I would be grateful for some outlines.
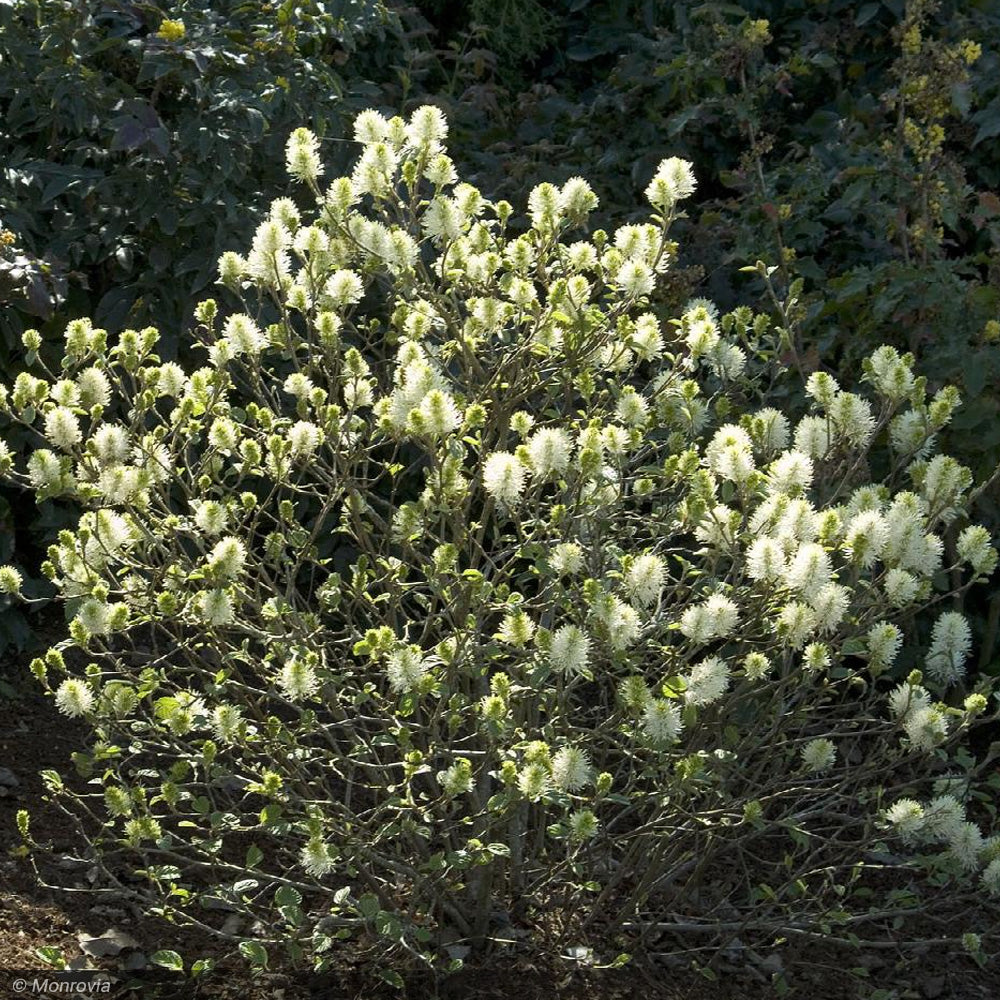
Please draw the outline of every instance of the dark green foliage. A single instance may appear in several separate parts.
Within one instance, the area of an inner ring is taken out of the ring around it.
[[[341,0],[331,3],[276,4],[180,2],[162,10],[151,4],[20,1],[0,6],[0,157],[6,180],[0,193],[0,218],[28,257],[47,260],[49,277],[27,270],[20,283],[4,282],[19,307],[0,317],[5,370],[22,328],[47,321],[58,308],[60,324],[69,316],[88,314],[110,329],[156,321],[175,335],[189,319],[192,301],[212,280],[217,254],[245,239],[263,207],[284,187],[282,150],[291,130],[304,123],[332,141],[340,137],[344,120],[374,99],[375,87],[362,81],[369,71],[384,72],[371,60],[387,59],[384,41],[397,23],[379,0]]]

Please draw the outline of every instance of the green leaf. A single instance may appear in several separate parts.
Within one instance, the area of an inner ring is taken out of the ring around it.
[[[296,906],[302,903],[302,895],[298,890],[291,886],[284,885],[278,888],[274,895],[274,899],[275,905],[279,907],[288,906]]]
[[[154,953],[149,957],[152,964],[171,970],[178,971],[182,971],[184,967],[183,959],[180,954],[175,951],[169,950],[161,950]]]
[[[56,969],[62,969],[66,967],[66,962],[61,949],[53,946],[45,946],[35,949],[35,952],[42,961]]]
[[[248,960],[253,966],[266,969],[268,966],[268,953],[265,947],[258,942],[254,941],[244,941],[239,944],[239,950],[242,956]]]
[[[369,893],[361,896],[358,901],[357,908],[360,914],[367,919],[372,919],[381,909],[379,899],[373,894]]]
[[[385,982],[398,989],[404,988],[404,982],[400,974],[392,970],[384,969],[379,969],[378,974]]]

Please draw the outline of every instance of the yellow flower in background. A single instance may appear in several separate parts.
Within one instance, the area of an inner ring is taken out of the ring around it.
[[[178,42],[184,39],[186,33],[186,29],[183,21],[177,20],[165,19],[160,26],[157,36],[162,39],[169,42]]]

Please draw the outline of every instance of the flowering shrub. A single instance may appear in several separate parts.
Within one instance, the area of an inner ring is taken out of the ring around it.
[[[434,961],[457,936],[478,943],[545,909],[552,937],[613,942],[615,931],[696,933],[700,945],[784,934],[849,936],[960,891],[1000,892],[1000,838],[990,836],[967,734],[977,718],[997,718],[985,680],[966,677],[971,634],[958,602],[998,559],[987,532],[965,519],[974,495],[969,471],[933,448],[960,401],[951,388],[929,396],[909,357],[883,347],[867,360],[865,394],[844,390],[826,373],[809,377],[812,412],[794,426],[766,402],[783,333],[745,308],[723,316],[702,299],[674,319],[656,314],[656,282],[676,258],[669,227],[696,186],[689,163],[664,159],[647,188],[650,222],[582,235],[597,198],[583,179],[532,189],[525,221],[459,179],[444,146],[448,125],[436,107],[420,107],[408,121],[365,111],[353,126],[361,151],[351,175],[326,182],[313,133],[298,129],[287,146],[287,170],[317,205],[306,214],[286,197],[275,202],[246,254],[225,253],[218,270],[231,307],[205,300],[196,311],[203,366],[190,370],[157,356],[157,330],[126,330],[114,345],[86,320],[68,324],[61,370],[36,365],[1,395],[6,412],[37,435],[25,464],[0,450],[0,472],[44,497],[71,496],[86,509],[75,529],[62,531],[43,568],[68,604],[71,634],[31,667],[63,712],[90,722],[95,740],[76,762],[90,780],[83,791],[48,773],[55,799],[82,824],[108,880],[131,872],[151,906],[231,939],[258,966],[274,947],[322,969],[337,939],[374,933],[399,954]],[[0,587],[16,594],[20,575],[4,568]],[[85,651],[82,670],[64,652]]]

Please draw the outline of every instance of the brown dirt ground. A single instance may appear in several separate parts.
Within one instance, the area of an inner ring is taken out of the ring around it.
[[[313,980],[277,973],[251,980],[242,967],[220,956],[219,970],[204,984],[150,977],[135,995],[243,1000],[319,998],[326,1000],[376,1000],[384,996],[407,1000],[554,1000],[754,1000],[782,996],[809,1000],[1000,1000],[1000,973],[995,964],[982,971],[966,960],[954,961],[929,953],[906,965],[897,954],[858,956],[819,947],[786,956],[788,990],[776,990],[759,971],[722,966],[714,982],[690,968],[634,964],[621,970],[593,971],[542,957],[525,944],[514,951],[494,954],[444,980],[412,979],[401,993],[380,983],[362,954],[346,950],[337,974]],[[39,771],[47,767],[68,773],[70,752],[83,744],[83,728],[58,715],[29,679],[18,683],[18,697],[9,700],[0,693],[0,766],[12,770],[20,782],[15,788],[0,788],[0,997],[4,997],[16,971],[46,969],[36,950],[47,945],[60,948],[67,959],[82,960],[79,935],[98,936],[113,927],[127,932],[140,946],[115,958],[92,959],[94,966],[119,971],[124,960],[171,948],[184,955],[213,953],[197,934],[95,897],[81,881],[73,892],[41,885],[30,860],[17,855],[16,810],[29,808],[35,841],[52,846],[54,856],[74,849],[74,836],[55,809],[44,802]],[[68,874],[50,858],[36,859],[42,882],[65,886]],[[860,979],[848,969],[868,964],[869,978]],[[0,674],[11,679],[13,663],[0,663]]]

